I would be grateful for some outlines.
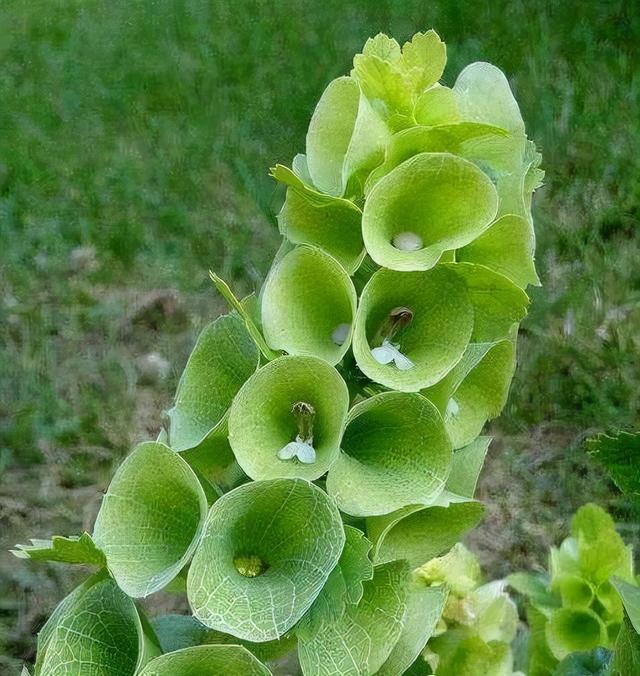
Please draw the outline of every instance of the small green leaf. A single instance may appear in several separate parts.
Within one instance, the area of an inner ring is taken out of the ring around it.
[[[377,676],[396,676],[405,672],[420,654],[433,634],[440,619],[447,596],[447,591],[445,587],[427,587],[418,584],[414,584],[409,587],[407,599],[407,607],[403,619],[403,629],[389,656],[377,673]]]
[[[374,545],[373,559],[376,564],[399,559],[406,559],[412,568],[416,568],[424,563],[448,550],[469,530],[477,525],[485,514],[483,504],[476,502],[463,502],[444,507],[425,507],[415,506],[406,508],[385,516],[367,518],[367,533]]]
[[[221,422],[229,408],[234,397],[242,385],[258,368],[260,353],[241,319],[236,315],[225,315],[217,319],[203,329],[190,356],[177,388],[174,406],[168,413],[170,421],[169,444],[174,450],[180,452],[195,448],[204,441],[209,433]]]
[[[523,217],[510,214],[497,219],[482,235],[456,252],[456,260],[460,262],[466,262],[484,265],[508,278],[521,288],[525,289],[530,284],[539,286],[540,282],[535,269],[534,257],[535,251],[535,237],[531,223]]]
[[[373,109],[367,99],[361,92],[357,82],[349,77],[341,77],[332,81],[326,88],[317,105],[312,117],[306,139],[307,161],[309,173],[314,185],[322,192],[339,197],[345,194],[348,188],[357,190],[357,183],[365,178],[369,171],[382,161],[389,131],[384,122]]]
[[[622,579],[615,577],[610,581],[620,595],[625,609],[634,628],[639,635],[640,633],[640,587],[633,585]]]
[[[358,605],[349,605],[342,617],[333,623],[326,624],[309,640],[300,639],[298,653],[305,676],[358,676],[375,673],[384,663],[389,656],[403,629],[403,618],[406,611],[408,586],[407,581],[408,568],[404,562],[397,561],[375,568],[373,578],[364,583],[364,594]]]
[[[528,597],[533,605],[538,608],[548,608],[559,607],[561,603],[558,595],[549,590],[549,577],[545,574],[535,574],[523,572],[516,572],[507,577],[508,584],[519,593]]]
[[[640,433],[619,432],[615,437],[602,434],[595,438],[588,440],[587,445],[590,454],[598,461],[603,464],[620,490],[636,499],[640,499],[640,464],[637,459],[640,455]]]
[[[72,537],[54,536],[49,540],[31,539],[31,545],[16,545],[17,550],[10,550],[16,557],[44,561],[53,561],[74,564],[85,564],[103,566],[106,562],[104,555],[96,546],[89,534],[85,532],[80,537]]]
[[[436,408],[421,395],[398,392],[384,392],[359,403],[350,411],[347,426],[342,440],[340,456],[329,472],[326,491],[335,498],[341,510],[354,516],[370,516],[388,513],[410,504],[430,504],[444,486],[451,464],[451,445],[441,417]]]
[[[605,676],[607,673],[607,667],[611,657],[611,652],[603,648],[597,648],[589,652],[580,652],[574,653],[568,656],[559,663],[553,676]]]
[[[316,357],[283,356],[264,366],[245,383],[233,403],[229,419],[229,440],[242,469],[253,479],[263,479],[279,477],[298,477],[314,480],[323,475],[337,458],[349,403],[349,395],[345,382],[336,370],[326,362]],[[297,459],[282,459],[279,452],[300,435],[299,420],[294,408],[301,402],[311,407],[313,411],[312,429],[310,430],[311,444],[315,452],[315,461],[305,465]]]
[[[345,536],[338,509],[322,490],[303,480],[278,479],[248,483],[226,494],[213,505],[209,513],[204,534],[189,570],[187,588],[189,601],[196,617],[209,627],[248,641],[268,641],[280,637],[302,617],[319,594],[342,552]]]
[[[147,664],[143,670],[139,672],[139,676],[270,676],[271,672],[252,655],[246,648],[236,645],[211,645],[186,648],[157,657]]]
[[[475,312],[474,328],[471,340],[478,343],[490,343],[510,337],[513,327],[526,316],[529,300],[527,294],[506,277],[482,265],[467,263],[447,263],[442,266],[452,270],[464,280]]]
[[[368,195],[363,212],[362,229],[366,250],[376,263],[390,269],[404,271],[427,270],[434,266],[445,251],[461,247],[478,237],[490,224],[496,215],[498,200],[494,186],[486,175],[470,162],[447,153],[420,153],[405,161],[379,180]],[[412,234],[416,242],[405,245],[402,235]]]
[[[199,541],[208,507],[204,492],[194,472],[178,454],[158,442],[146,442],[139,445],[119,467],[103,500],[94,528],[94,541],[106,556],[108,568],[122,589],[132,597],[144,597],[163,588],[175,577],[190,559]]]
[[[473,499],[477,483],[492,437],[478,437],[474,441],[453,453],[451,471],[446,484],[446,489],[454,494]]]
[[[265,358],[268,360],[274,359],[278,355],[269,348],[265,341],[248,308],[239,300],[235,296],[226,282],[212,271],[209,271],[209,276],[219,292],[225,299],[231,308],[235,310],[243,321],[248,332],[254,342],[258,347]]]
[[[262,292],[262,321],[265,338],[271,348],[298,355],[319,357],[333,365],[339,362],[350,347],[357,302],[356,292],[352,282],[344,268],[330,255],[315,247],[300,246],[285,255],[269,274]],[[336,336],[342,326],[344,335]]]
[[[387,387],[407,392],[413,392],[437,383],[460,359],[470,339],[473,322],[473,310],[465,284],[456,273],[443,265],[428,271],[403,273],[382,268],[374,274],[363,290],[358,308],[353,343],[354,356],[360,369],[367,377]],[[399,308],[407,308],[412,316],[409,324],[396,335],[391,336],[391,342],[398,344],[401,351],[414,365],[407,370],[401,370],[393,363],[383,364],[376,360],[372,351],[380,345],[391,315]]]

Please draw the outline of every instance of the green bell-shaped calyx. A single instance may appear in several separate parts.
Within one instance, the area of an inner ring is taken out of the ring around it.
[[[262,324],[265,338],[271,348],[298,355],[309,355],[319,357],[333,365],[340,361],[350,346],[357,301],[355,288],[346,271],[334,258],[315,247],[300,246],[287,253],[272,269],[262,290]]]
[[[203,329],[190,356],[179,382],[173,407],[168,413],[170,424],[168,435],[168,444],[174,451],[183,452],[196,449],[206,440],[210,440],[206,455],[210,456],[210,464],[218,460],[218,464],[223,466],[230,460],[222,444],[214,449],[211,439],[225,435],[223,430],[221,435],[216,435],[216,428],[221,425],[235,395],[243,384],[258,367],[260,355],[257,347],[248,332],[242,319],[236,313],[219,317]]]
[[[204,535],[194,557],[188,574],[187,591],[190,604],[196,617],[207,626],[249,641],[267,641],[279,638],[301,618],[318,596],[340,556],[345,542],[345,534],[340,515],[334,503],[320,488],[301,479],[277,479],[248,483],[226,494],[213,505],[208,516]]]
[[[428,271],[404,273],[382,269],[375,273],[363,290],[357,312],[353,343],[354,356],[360,369],[367,377],[387,387],[407,392],[415,392],[438,382],[460,359],[470,339],[474,321],[474,312],[465,283],[457,274],[443,265]]]
[[[147,664],[145,668],[140,672],[138,676],[270,676],[270,670],[264,665],[245,648],[238,645],[203,645],[183,649],[157,657]]]
[[[131,597],[144,597],[161,589],[173,579],[191,558],[201,535],[207,511],[207,501],[203,490],[191,467],[176,453],[161,443],[146,442],[139,445],[121,465],[114,476],[102,503],[95,525],[93,538],[96,544],[105,554],[108,568],[120,587]]]
[[[444,379],[423,393],[442,410],[446,428],[454,448],[458,449],[471,443],[480,433],[486,421],[499,415],[505,404],[515,368],[515,346],[511,340],[503,340],[495,343],[470,343],[462,358]]]
[[[376,263],[390,269],[408,271],[430,269],[436,264],[444,252],[464,246],[484,232],[494,219],[497,209],[497,194],[491,180],[472,163],[448,153],[420,153],[399,165],[377,183],[368,196],[364,207],[362,223],[364,241],[367,251]]]
[[[367,535],[374,545],[373,554],[374,563],[381,563],[402,559],[407,560],[412,568],[416,568],[449,549],[469,530],[479,523],[484,513],[484,507],[480,502],[466,501],[447,506],[427,507],[416,505],[407,507],[387,515],[367,518]]]
[[[407,606],[408,578],[408,568],[405,562],[395,561],[375,568],[372,580],[365,581],[363,595],[358,605],[349,605],[343,615],[332,622],[327,620],[311,638],[300,637],[298,648],[299,659],[305,676],[357,676],[376,673],[388,658],[403,629],[403,619]]]
[[[38,638],[38,657],[35,670],[36,676],[132,676],[153,656],[159,654],[160,649],[145,632],[134,602],[104,573],[99,573],[86,581],[59,604],[41,631]]]
[[[229,419],[229,439],[239,464],[250,477],[257,480],[279,477],[300,477],[313,481],[323,475],[337,458],[349,404],[349,396],[346,384],[338,372],[324,360],[314,357],[284,356],[269,363],[258,371],[241,389],[233,403]]]
[[[369,171],[382,161],[384,154],[384,147],[390,132],[383,120],[374,110],[367,98],[363,95],[357,82],[349,76],[334,79],[326,88],[313,114],[306,137],[307,165],[310,178],[314,186],[323,193],[339,197],[345,194],[358,194]]]
[[[599,646],[608,646],[608,639],[605,626],[599,616],[591,610],[583,608],[562,608],[553,611],[545,629],[548,646],[556,659],[562,659],[573,652],[590,650]]]
[[[278,223],[281,234],[294,244],[308,244],[317,246],[332,255],[345,269],[349,274],[353,274],[360,264],[365,254],[361,228],[361,210],[356,204],[346,199],[327,196],[317,192],[290,170],[280,164],[271,170],[272,177],[288,186],[285,202],[278,216]],[[297,155],[292,164],[310,181],[306,164],[306,156]]]
[[[435,406],[420,394],[397,392],[386,392],[374,396],[358,404],[350,411],[347,426],[342,440],[340,456],[329,472],[326,491],[336,499],[341,510],[355,516],[370,516],[388,513],[410,504],[428,504],[434,500],[445,484],[451,466],[451,445],[442,419]]]

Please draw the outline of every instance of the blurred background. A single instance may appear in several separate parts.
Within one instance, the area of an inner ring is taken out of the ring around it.
[[[584,439],[597,431],[640,427],[640,5],[622,0],[470,3],[450,0],[361,1],[47,0],[4,0],[0,5],[0,628],[0,672],[34,656],[34,636],[56,604],[86,573],[16,560],[5,550],[29,538],[89,531],[113,469],[136,442],[156,436],[198,330],[225,308],[207,278],[209,267],[221,273],[240,295],[258,289],[279,242],[275,218],[284,195],[266,173],[275,162],[287,163],[303,148],[306,128],[316,101],[329,80],[347,72],[366,38],[382,30],[402,41],[433,26],[447,43],[449,59],[443,82],[451,86],[462,67],[473,60],[490,60],[507,73],[531,136],[543,153],[546,183],[533,200],[538,238],[537,263],[544,287],[532,290],[533,306],[519,338],[519,366],[507,409],[490,431],[496,437],[481,481],[480,497],[488,502],[489,516],[469,541],[491,577],[544,565],[548,546],[567,534],[569,515],[589,499],[610,509],[627,541],[638,543],[638,529],[627,505],[584,449]]]

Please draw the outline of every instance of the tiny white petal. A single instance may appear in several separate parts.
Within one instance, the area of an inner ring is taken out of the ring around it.
[[[445,417],[454,417],[458,414],[459,410],[459,406],[457,402],[453,397],[448,401],[445,413]]]
[[[398,234],[393,237],[393,246],[398,249],[404,251],[417,251],[423,248],[423,239],[416,233],[407,231]]]
[[[383,344],[383,346],[377,347],[371,350],[372,355],[377,362],[383,365],[389,364],[394,359],[394,355],[392,347],[388,345]]]
[[[282,460],[287,460],[291,459],[297,455],[297,442],[290,442],[281,449],[278,453],[278,458]]]
[[[282,460],[290,460],[296,458],[303,464],[313,464],[316,460],[316,453],[314,448],[308,443],[296,440],[289,443],[278,452],[278,458]]]
[[[396,350],[397,352],[394,357],[394,361],[396,366],[399,370],[408,370],[414,367],[415,365],[409,358],[404,355],[398,350]]]
[[[336,327],[332,333],[332,339],[335,344],[340,345],[344,344],[348,338],[351,330],[351,324],[347,323],[339,323]]]

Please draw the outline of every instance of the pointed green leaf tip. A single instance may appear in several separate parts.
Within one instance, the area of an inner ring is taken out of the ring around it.
[[[104,555],[97,547],[88,533],[84,533],[78,537],[53,536],[50,540],[31,539],[31,545],[16,545],[17,549],[11,551],[17,558],[29,558],[35,560],[60,562],[74,564],[85,564],[103,566],[106,562]]]
[[[190,356],[177,388],[174,406],[168,413],[170,421],[169,444],[175,451],[181,452],[198,446],[221,421],[228,410],[234,397],[242,385],[258,367],[260,354],[242,319],[235,314],[220,317],[203,329]]]
[[[207,501],[203,490],[194,472],[179,455],[164,445],[156,442],[145,442],[137,447],[118,469],[103,500],[94,528],[94,541],[106,556],[108,568],[122,589],[132,597],[144,597],[166,586],[180,571],[190,559],[201,535],[207,511]]]
[[[349,349],[357,302],[356,292],[352,282],[344,268],[332,257],[315,247],[301,246],[286,254],[270,272],[262,291],[262,322],[265,337],[271,348],[299,355],[319,357],[333,365],[338,363]],[[347,327],[343,335],[337,335],[336,330],[342,326]]]
[[[329,472],[326,491],[336,499],[341,510],[354,516],[370,516],[388,513],[410,504],[429,504],[443,488],[450,470],[451,458],[451,445],[442,419],[434,405],[421,395],[398,392],[386,392],[372,397],[357,405],[350,411],[348,424],[342,440],[340,456]]]
[[[389,656],[403,629],[403,619],[407,606],[408,580],[408,568],[405,562],[396,561],[375,568],[373,578],[365,583],[363,597],[357,605],[348,606],[343,616],[335,621],[326,623],[310,640],[300,637],[298,649],[299,658],[305,676],[360,676],[364,674],[374,674],[384,663]]]
[[[349,403],[348,387],[337,371],[324,360],[314,357],[285,356],[270,362],[250,378],[234,400],[229,417],[229,440],[240,466],[252,478],[257,480],[279,477],[300,477],[313,481],[323,475],[337,458]],[[298,458],[284,459],[282,451],[293,441],[309,443],[315,452],[315,459],[309,463],[300,462]],[[308,438],[302,438],[300,412],[303,405],[309,407],[310,416]]]
[[[400,272],[382,269],[374,274],[363,290],[357,312],[353,343],[354,356],[360,369],[369,378],[390,388],[413,393],[438,382],[460,359],[471,337],[474,319],[473,307],[464,281],[452,270],[440,266],[425,272]],[[383,363],[377,360],[373,350],[381,346],[385,339],[397,346],[414,366],[403,370],[393,363]],[[407,312],[407,321],[397,330],[389,330],[390,322],[403,307]]]
[[[498,197],[492,182],[484,173],[470,162],[447,153],[420,153],[399,165],[377,183],[365,202],[362,224],[364,241],[368,252],[379,265],[396,270],[428,270],[436,264],[444,252],[467,245],[486,230],[493,220],[497,211]],[[404,243],[407,234],[413,235],[416,243],[409,246]]]
[[[204,535],[189,570],[187,588],[189,601],[196,617],[210,627],[250,641],[267,641],[278,638],[295,624],[309,608],[320,592],[341,554],[346,539],[338,510],[325,493],[314,485],[299,479],[277,479],[248,483],[226,494],[215,503],[209,513]]]
[[[154,659],[140,672],[138,676],[270,676],[271,672],[252,655],[246,648],[235,645],[212,645],[193,647],[165,654]]]

